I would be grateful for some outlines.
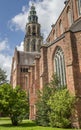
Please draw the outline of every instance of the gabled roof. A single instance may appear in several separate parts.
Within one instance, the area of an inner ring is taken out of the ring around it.
[[[28,52],[18,51],[18,64],[21,65],[26,65],[30,66],[33,65],[34,61],[36,57],[40,57],[40,53],[36,52]]]

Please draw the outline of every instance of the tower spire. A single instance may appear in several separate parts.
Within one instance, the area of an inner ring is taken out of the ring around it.
[[[32,5],[30,10],[28,19],[29,23],[38,23],[38,16],[37,18],[35,7],[33,2],[32,1]]]

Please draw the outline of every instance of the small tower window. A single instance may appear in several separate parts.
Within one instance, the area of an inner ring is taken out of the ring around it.
[[[33,51],[35,51],[35,43],[33,43]]]
[[[32,28],[33,32],[32,30],[32,35],[36,35],[36,29],[35,24]]]
[[[30,51],[30,39],[28,39],[27,42],[27,51]]]
[[[35,38],[32,42],[32,51],[36,51],[36,41]]]
[[[41,39],[40,41],[39,39],[37,49],[39,53],[40,51],[41,43]]]
[[[31,29],[29,25],[28,27],[28,32],[29,36],[31,32]]]
[[[37,30],[37,34],[40,35],[40,27],[38,25]]]

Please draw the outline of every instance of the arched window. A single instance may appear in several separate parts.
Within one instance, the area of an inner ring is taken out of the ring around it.
[[[34,38],[32,41],[32,51],[36,51],[36,40]]]
[[[81,14],[81,0],[78,0],[78,8],[79,12],[78,10],[80,16]]]
[[[67,85],[66,84],[66,77],[65,68],[65,64],[64,55],[62,50],[59,46],[56,50],[54,57],[54,71],[55,73],[58,77],[60,81],[60,85],[63,86]]]
[[[32,30],[32,35],[36,35],[36,29],[35,25],[33,25]]]
[[[29,25],[28,27],[28,32],[29,36],[31,32],[31,29]]]
[[[40,35],[40,26],[38,26],[37,29],[37,34]]]
[[[63,32],[63,27],[62,20],[60,20],[59,24],[60,30],[60,34],[64,33]]]
[[[38,52],[40,52],[41,43],[41,39],[40,41],[39,39],[37,47]]]
[[[30,51],[30,39],[28,39],[27,42],[27,51]]]
[[[69,6],[67,10],[68,20],[68,25],[71,26],[73,22],[73,18],[72,11]]]

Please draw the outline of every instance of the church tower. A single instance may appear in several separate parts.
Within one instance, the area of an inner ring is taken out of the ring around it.
[[[26,25],[26,34],[24,40],[24,51],[27,52],[40,52],[40,48],[42,41],[43,38],[42,37],[40,31],[40,24],[38,22],[38,16],[36,15],[35,6],[32,4],[29,14],[28,19],[28,23]]]

